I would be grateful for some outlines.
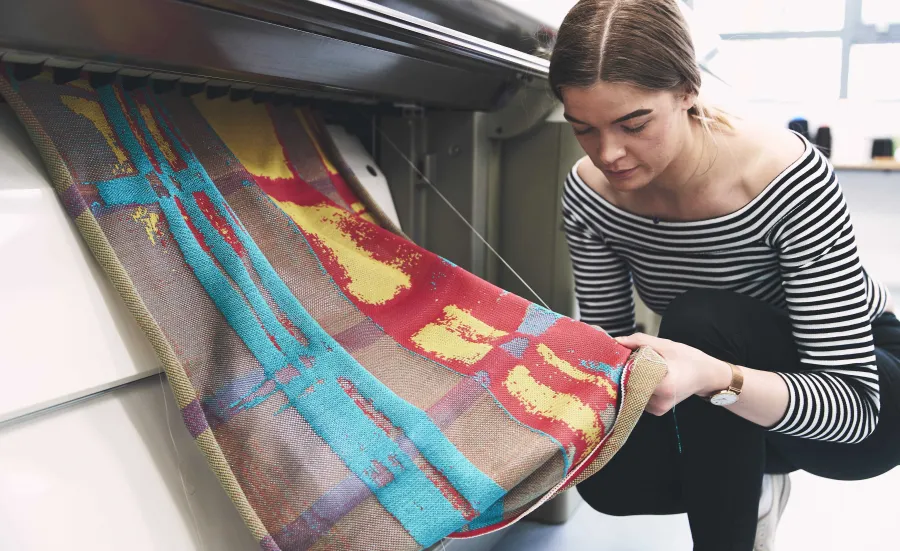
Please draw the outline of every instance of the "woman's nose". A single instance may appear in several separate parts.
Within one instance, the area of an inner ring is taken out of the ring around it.
[[[619,141],[607,138],[600,140],[597,153],[600,160],[603,165],[609,167],[613,166],[616,162],[625,156],[625,148]]]

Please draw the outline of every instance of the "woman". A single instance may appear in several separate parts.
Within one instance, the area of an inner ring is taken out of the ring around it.
[[[691,40],[676,0],[582,0],[571,10],[560,29],[551,60],[550,81],[587,156],[576,165],[566,182],[563,206],[582,320],[603,327],[627,347],[650,346],[666,358],[669,370],[628,442],[606,468],[577,488],[594,509],[612,515],[670,514],[687,512],[696,550],[772,550],[774,530],[790,489],[786,474],[799,469],[831,479],[854,480],[880,475],[900,463],[900,327],[886,288],[869,276],[859,262],[849,215],[832,167],[821,153],[798,134],[732,119],[699,103],[700,77]],[[633,283],[644,301],[663,318],[659,338],[634,334]]]

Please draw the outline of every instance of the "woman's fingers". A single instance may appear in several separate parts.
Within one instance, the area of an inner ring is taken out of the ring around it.
[[[670,373],[659,383],[645,408],[646,412],[659,416],[663,415],[669,411],[675,406],[686,398],[686,396],[682,396],[677,393],[675,388],[673,379]]]
[[[675,383],[675,374],[670,370],[656,388],[644,411],[657,416],[661,416],[668,412],[675,404],[675,394],[673,390]],[[667,345],[668,341],[642,333],[636,333],[629,336],[615,338],[618,343],[632,350],[645,346],[651,348],[664,357],[670,352]]]
[[[664,400],[654,395],[648,403],[645,409],[646,412],[656,416],[661,416],[667,413],[671,408],[671,401]]]
[[[629,336],[621,337],[617,337],[615,340],[622,345],[633,350],[642,346],[647,346],[655,349],[659,343],[659,339],[643,333],[636,333]]]

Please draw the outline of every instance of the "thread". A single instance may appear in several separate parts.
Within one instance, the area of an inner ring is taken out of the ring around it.
[[[182,488],[192,519],[195,532],[200,545],[201,551],[205,550],[205,547],[197,518],[188,493],[182,469],[180,455],[174,438],[174,434],[171,425],[168,410],[166,391],[163,382],[164,372],[160,372],[159,377],[160,386],[163,397],[166,422],[170,438],[177,462],[177,466]]]
[[[381,136],[409,166],[438,196],[497,258],[537,299],[547,310],[552,310],[549,306],[542,298],[509,264],[490,244],[439,190],[418,168],[386,134],[378,125],[374,125],[376,129]]]
[[[677,396],[677,383],[673,390],[673,400],[672,411],[675,428],[678,449],[678,453],[682,455],[682,443],[677,419],[676,410],[676,406],[678,401]]]
[[[544,307],[550,310],[549,306],[542,298],[509,264],[472,225],[438,189],[418,168],[373,120],[373,127],[378,133],[408,165],[438,196],[451,210],[503,264],[537,299]],[[675,413],[675,406],[677,402],[677,390],[676,388],[672,408],[673,418],[675,422],[676,435],[679,454],[682,454],[682,443]],[[444,544],[442,540],[441,545],[441,551],[445,550]],[[602,332],[608,335],[602,328],[594,326]],[[654,223],[659,223],[659,219],[654,216]]]

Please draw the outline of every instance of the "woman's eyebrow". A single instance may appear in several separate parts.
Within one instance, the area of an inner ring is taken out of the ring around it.
[[[612,124],[617,124],[635,118],[650,114],[654,111],[651,109],[639,109],[615,120]]]
[[[612,124],[616,124],[627,121],[631,119],[647,115],[654,111],[651,109],[639,109],[615,120]],[[566,113],[562,114],[566,120],[573,123],[591,126],[589,123],[580,120]]]

